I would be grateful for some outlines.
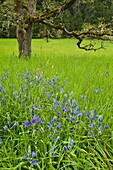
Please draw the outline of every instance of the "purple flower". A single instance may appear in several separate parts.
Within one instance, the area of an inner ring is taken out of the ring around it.
[[[29,159],[27,157],[23,155],[23,157],[27,160]]]
[[[70,149],[73,145],[73,141],[69,136],[70,144]]]
[[[33,103],[31,105],[31,110],[32,108],[31,113],[31,118],[32,116],[32,119],[35,114],[35,109]]]
[[[95,127],[95,125],[96,124],[92,123],[91,122],[90,127]]]
[[[72,105],[72,109],[76,107],[77,105],[77,104],[76,100],[74,100]]]
[[[32,160],[31,163],[32,167],[33,165],[37,166],[36,165],[35,163],[39,162],[35,160]]]
[[[94,135],[93,133],[88,133],[89,136]]]
[[[65,108],[64,109],[63,107],[62,112],[65,112]]]
[[[98,93],[99,89],[96,87],[97,88],[93,91],[96,93]]]
[[[52,139],[52,135],[50,134],[49,135]]]
[[[36,153],[34,152],[32,152],[32,158],[36,156]]]
[[[102,117],[101,114],[98,119],[98,120],[99,132],[101,128]]]
[[[14,123],[12,127],[18,126],[17,125],[17,123]]]
[[[67,102],[66,101],[66,95],[64,95],[63,103]]]
[[[77,116],[77,121],[78,119],[79,118],[82,116],[82,113],[79,113]]]
[[[61,130],[61,123],[59,123],[56,127],[56,128],[60,128]]]
[[[43,123],[45,123],[41,121],[44,119],[40,118],[39,119],[38,123],[41,125]]]
[[[0,139],[0,144],[2,144],[2,141],[1,143],[2,139]],[[2,146],[3,145],[0,145],[0,149]]]
[[[36,128],[36,131],[40,130],[38,129],[40,128]]]
[[[24,121],[26,122],[24,123],[25,127],[29,127],[29,122],[28,121]]]
[[[30,126],[33,131],[33,126],[31,124]]]
[[[6,130],[8,130],[8,127],[5,125],[3,128]]]
[[[54,144],[51,149],[51,153],[55,152],[54,151]]]
[[[102,130],[106,129],[108,126],[107,124]]]
[[[49,121],[47,126],[48,128],[49,131],[52,127],[52,125]]]
[[[31,121],[32,124],[36,124],[37,120],[38,119],[33,118]]]
[[[102,116],[100,115],[98,119],[99,122],[102,122]]]
[[[59,155],[57,154],[53,155],[56,157]]]
[[[8,123],[9,125],[11,121],[11,118],[9,118]]]
[[[67,150],[71,150],[70,149],[68,146],[64,146],[64,151],[67,152]]]
[[[57,117],[55,116],[51,122],[53,123],[57,123]]]
[[[74,117],[70,117],[71,124],[74,120]]]
[[[60,114],[57,110],[57,114],[60,115]]]

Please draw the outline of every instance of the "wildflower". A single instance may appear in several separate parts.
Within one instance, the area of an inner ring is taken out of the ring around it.
[[[98,120],[99,132],[101,128],[102,117],[101,114],[98,119]]]
[[[55,116],[51,122],[53,123],[57,123],[57,117]]]
[[[17,123],[14,123],[12,127],[18,126],[17,125]]]
[[[66,101],[66,93],[64,96],[63,103],[67,102]]]
[[[82,116],[82,113],[79,113],[77,116],[77,121],[78,119],[79,118]]]
[[[29,122],[28,121],[24,121],[26,122],[24,123],[25,127],[29,127]]]
[[[49,121],[47,126],[48,128],[48,130],[51,130],[52,126],[52,125]]]
[[[55,127],[61,129],[61,123],[60,123]]]
[[[51,149],[51,153],[55,152],[54,151],[54,144]]]
[[[41,121],[44,119],[40,118],[39,119],[38,123],[41,125],[43,123],[45,123]]]
[[[88,133],[89,136],[94,135],[94,133]]]
[[[38,68],[38,75],[40,75],[40,65]]]
[[[47,60],[46,66],[50,65],[49,64],[49,60]]]
[[[36,128],[36,131],[40,130],[38,129],[40,128]]]
[[[31,121],[32,124],[36,124],[36,123],[39,118],[39,116],[37,117],[36,115]]]
[[[52,135],[50,134],[49,135],[52,139]]]
[[[39,84],[39,79],[37,75],[36,78],[36,80]]]
[[[27,160],[29,159],[27,157],[23,155],[23,157]]]
[[[32,108],[31,113],[31,114],[32,119],[35,113],[35,109],[33,103],[31,105],[31,110]]]
[[[1,138],[0,140],[0,149],[2,147],[1,143],[3,142],[1,142],[2,140]]]
[[[43,77],[43,72],[41,72],[41,77]]]
[[[77,104],[76,100],[74,100],[72,105],[72,109],[76,107],[77,105]]]
[[[53,64],[52,66],[52,70],[54,68]]]
[[[96,124],[92,123],[91,122],[90,127],[95,127],[95,125]]]
[[[3,139],[0,139],[0,145],[2,140]]]
[[[60,114],[57,110],[57,114],[60,115]]]
[[[36,163],[39,161],[33,160],[30,162],[32,166],[35,165],[36,166],[35,162]]]
[[[33,126],[31,124],[30,126],[33,131]]]
[[[9,118],[8,123],[9,125],[11,121],[11,118]]]
[[[68,146],[64,146],[64,151],[67,152],[67,150],[70,150]]]
[[[37,121],[34,117],[31,121],[32,124],[36,124]]]
[[[70,117],[71,124],[74,120],[74,117]]]
[[[6,130],[8,130],[8,127],[5,125],[3,128]]]
[[[93,91],[96,93],[98,93],[99,89],[96,87],[97,88]]]
[[[108,126],[107,124],[102,130],[106,129]]]
[[[70,144],[70,149],[73,145],[73,141],[69,136]]]
[[[56,157],[59,155],[57,154],[53,155]]]
[[[36,153],[34,152],[32,152],[32,158],[36,156]]]

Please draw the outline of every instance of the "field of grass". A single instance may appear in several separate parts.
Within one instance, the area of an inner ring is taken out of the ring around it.
[[[41,39],[32,41],[32,54],[31,58],[25,58],[17,59],[18,53],[17,41],[14,39],[0,39],[0,169],[26,169],[53,170],[58,169],[71,170],[94,169],[98,170],[108,169],[112,170],[113,166],[113,117],[113,45],[105,41],[105,48],[95,52],[92,51],[88,52],[77,48],[76,44],[76,40],[72,39],[50,40],[49,43]]]

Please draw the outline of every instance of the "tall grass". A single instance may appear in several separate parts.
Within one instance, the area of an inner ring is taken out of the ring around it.
[[[78,49],[76,45],[76,40],[72,39],[50,40],[49,44],[43,40],[32,40],[32,55],[30,59],[21,58],[20,60],[17,58],[18,54],[17,43],[15,39],[11,39],[5,40],[1,39],[0,42],[0,93],[1,100],[0,111],[0,135],[1,143],[0,156],[1,154],[0,165],[1,169],[25,169],[62,169],[112,169],[112,163],[113,151],[112,147],[113,143],[113,127],[112,123],[113,119],[113,45],[107,42],[105,44],[106,49],[102,49],[95,52],[92,51],[88,52]],[[40,124],[37,119],[36,124],[32,124],[33,115],[30,114],[35,111],[34,115],[40,118],[44,123]],[[29,122],[29,127],[25,124],[25,120]],[[40,65],[40,74],[38,74],[38,69]],[[30,125],[32,125],[34,130],[33,131]],[[35,129],[39,127],[39,131]],[[76,106],[72,107],[74,103]],[[60,126],[56,128],[57,124]],[[43,73],[43,78],[42,75],[41,70]],[[68,110],[65,110],[67,106]]]

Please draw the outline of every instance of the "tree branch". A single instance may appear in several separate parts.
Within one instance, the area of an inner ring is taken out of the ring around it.
[[[108,33],[104,32],[103,33],[93,32],[88,31],[82,32],[71,31],[71,32],[67,30],[64,26],[60,25],[56,25],[52,23],[45,20],[44,20],[39,23],[41,23],[51,27],[57,29],[63,30],[67,35],[72,36],[74,36],[77,40],[78,38],[77,46],[81,49],[83,49],[87,51],[91,50],[95,50],[94,51],[98,50],[102,48],[104,48],[103,43],[104,42],[101,42],[101,46],[97,48],[94,48],[95,44],[92,44],[91,41],[88,45],[82,46],[81,45],[82,41],[86,38],[91,38],[105,40],[107,39],[102,36],[108,35],[106,36],[113,36],[113,34]]]
[[[30,21],[30,22],[34,23],[32,22],[40,22],[45,19],[49,19],[50,17],[54,17],[59,14],[62,12],[60,11],[63,11],[71,7],[76,1],[77,0],[67,0],[65,3],[57,8],[55,8],[55,9],[41,15],[36,17],[37,16],[30,16],[26,19],[25,23],[26,21],[26,23]]]

